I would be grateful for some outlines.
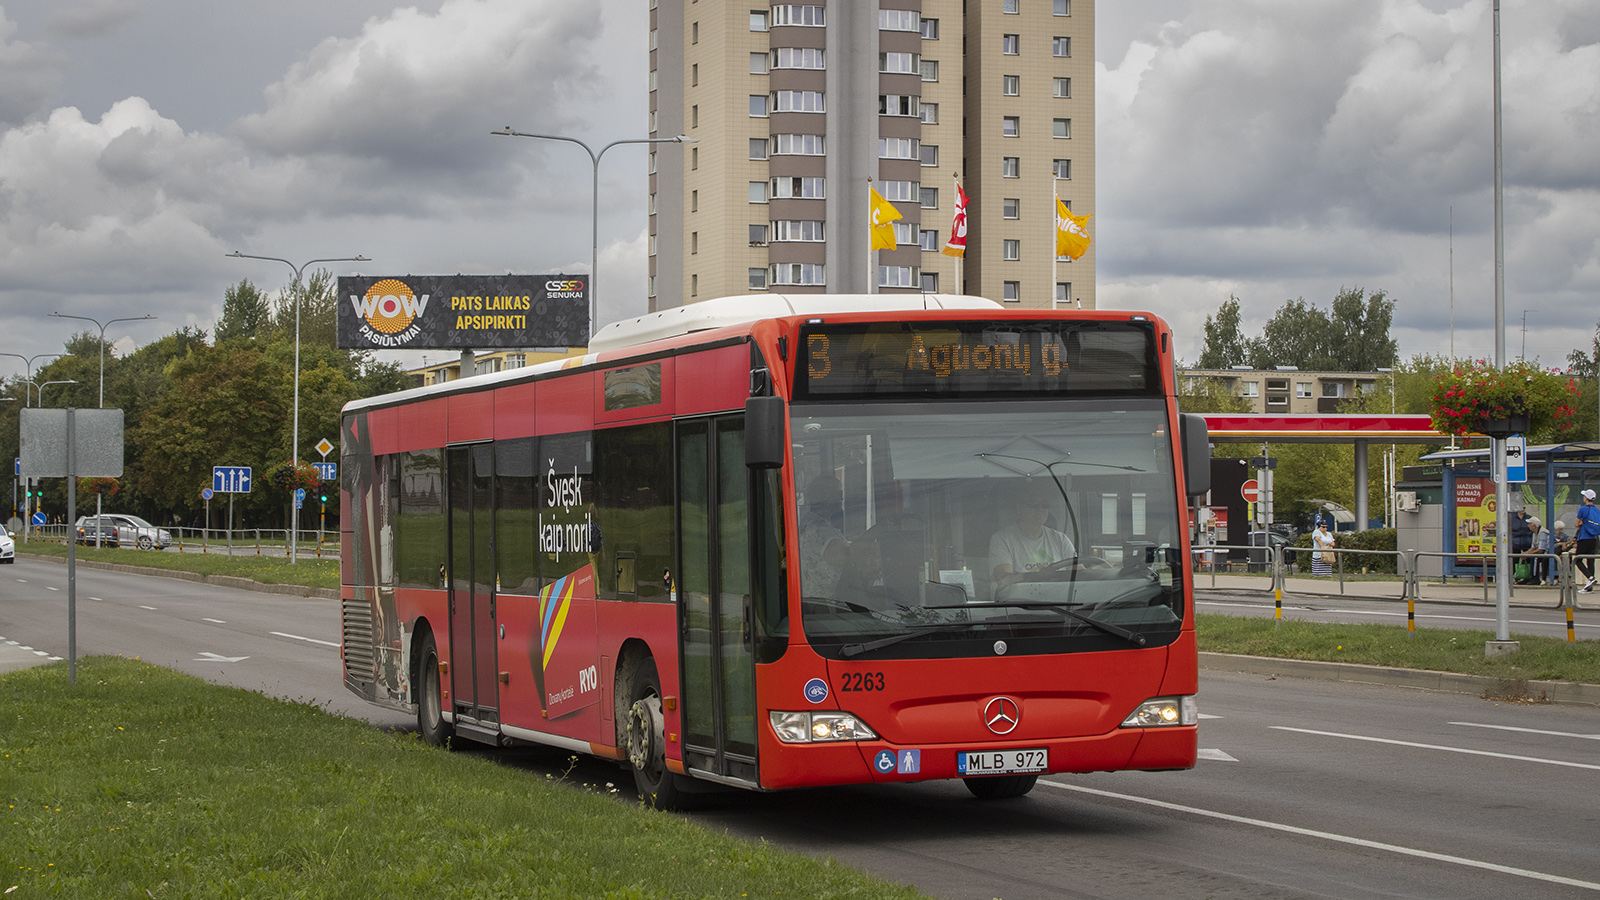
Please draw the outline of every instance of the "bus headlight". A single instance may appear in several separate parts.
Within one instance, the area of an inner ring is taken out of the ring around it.
[[[1192,694],[1182,696],[1153,698],[1142,703],[1123,721],[1121,727],[1153,727],[1187,725],[1195,725],[1199,721],[1196,699]]]
[[[786,743],[831,742],[877,739],[875,732],[851,713],[845,712],[794,712],[770,711],[769,716],[771,724],[778,738]]]

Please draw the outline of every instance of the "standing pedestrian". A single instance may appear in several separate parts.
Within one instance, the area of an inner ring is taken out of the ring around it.
[[[1328,524],[1325,520],[1319,519],[1317,523],[1317,529],[1312,535],[1313,551],[1311,555],[1312,559],[1312,575],[1317,576],[1326,576],[1332,574],[1331,560],[1335,539],[1329,529]]]
[[[1592,489],[1586,489],[1581,492],[1584,502],[1577,512],[1575,531],[1576,542],[1577,567],[1587,579],[1586,583],[1578,593],[1589,593],[1593,591],[1596,581],[1593,557],[1600,539],[1600,510],[1595,507],[1596,492]]]

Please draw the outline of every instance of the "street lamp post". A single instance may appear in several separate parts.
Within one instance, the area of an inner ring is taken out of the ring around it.
[[[52,312],[49,316],[83,320],[92,322],[100,328],[99,398],[99,408],[104,408],[104,374],[105,342],[104,337],[106,329],[109,325],[119,322],[138,321],[156,319],[154,315],[147,315],[138,317],[114,318],[102,324],[96,319],[90,317]]]
[[[299,395],[300,367],[300,285],[303,269],[315,263],[346,261],[371,261],[366,257],[359,255],[353,257],[312,259],[299,266],[283,258],[245,254],[236,251],[225,256],[236,258],[265,260],[283,262],[294,271],[293,287],[295,291],[295,319],[292,436],[292,465],[298,473]],[[299,506],[291,504],[291,527],[289,541],[289,564],[297,564],[296,544],[299,516]]]
[[[683,134],[670,138],[628,139],[614,141],[606,145],[597,153],[586,143],[578,139],[566,136],[526,133],[515,131],[508,125],[503,130],[490,132],[494,135],[523,137],[568,142],[582,147],[590,155],[592,166],[591,266],[589,283],[590,305],[590,337],[598,328],[598,296],[596,291],[597,275],[598,210],[598,176],[600,160],[607,151],[613,147],[624,144],[690,143],[698,141]]]

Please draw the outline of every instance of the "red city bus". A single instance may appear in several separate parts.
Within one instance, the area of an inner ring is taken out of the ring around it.
[[[703,791],[960,778],[982,799],[1026,794],[1041,773],[1192,768],[1196,758],[1197,668],[1185,496],[1205,492],[1208,461],[1203,419],[1177,413],[1170,329],[1157,317],[1126,312],[1011,310],[979,298],[933,295],[761,295],[706,301],[606,327],[585,356],[351,402],[342,417],[342,657],[347,688],[374,703],[414,712],[425,739],[547,744],[614,760],[632,769],[642,796],[656,806],[686,805]]]

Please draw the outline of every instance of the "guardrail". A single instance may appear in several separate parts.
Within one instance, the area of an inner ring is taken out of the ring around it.
[[[179,553],[222,553],[226,555],[282,556],[289,558],[288,529],[201,529],[182,527],[163,528],[174,538],[169,548]],[[302,532],[298,543],[300,555],[322,559],[338,559],[340,546],[337,532]],[[28,540],[65,545],[69,535],[75,533],[75,527],[64,524],[31,526]],[[94,541],[88,540],[79,545],[93,547]]]

